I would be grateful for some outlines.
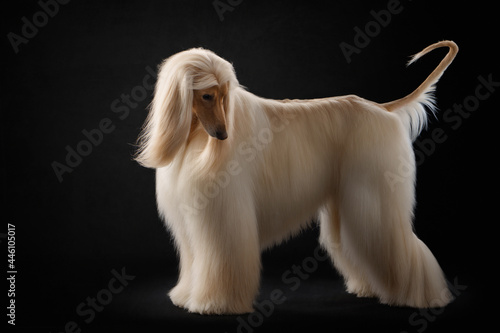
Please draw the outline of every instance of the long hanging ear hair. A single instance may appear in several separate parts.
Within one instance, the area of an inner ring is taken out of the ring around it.
[[[150,106],[150,110],[141,134],[138,141],[139,148],[136,159],[142,166],[153,168],[158,168],[169,164],[182,146],[186,143],[189,133],[192,117],[191,111],[193,98],[191,78],[188,67],[182,58],[182,54],[177,54],[165,60],[161,65],[155,89],[153,101]]]

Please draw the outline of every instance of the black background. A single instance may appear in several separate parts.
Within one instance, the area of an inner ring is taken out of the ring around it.
[[[498,259],[494,256],[496,215],[492,214],[497,196],[495,160],[498,150],[494,140],[499,91],[480,103],[457,124],[442,119],[445,111],[474,97],[480,76],[500,81],[497,44],[498,22],[494,2],[400,1],[401,10],[347,63],[339,45],[344,42],[354,45],[355,29],[375,20],[370,12],[385,9],[389,1],[242,1],[219,17],[211,1],[72,1],[62,5],[15,54],[7,36],[10,31],[21,36],[24,16],[33,23],[33,15],[42,9],[36,1],[17,1],[2,10],[2,162],[4,215],[2,226],[2,271],[7,271],[7,222],[16,225],[16,329],[23,332],[62,332],[71,320],[84,332],[214,331],[219,332],[276,331],[351,331],[418,332],[483,326],[493,319],[486,302],[497,297],[492,277]],[[248,316],[199,316],[174,307],[165,295],[177,279],[177,259],[170,237],[156,214],[153,171],[141,167],[132,160],[135,142],[147,113],[152,91],[146,88],[154,81],[150,73],[162,59],[187,48],[200,46],[210,49],[233,63],[240,83],[257,95],[270,98],[315,98],[353,93],[381,103],[401,97],[416,88],[444,56],[446,50],[438,50],[405,69],[407,58],[435,41],[453,39],[461,49],[456,59],[440,81],[436,92],[440,112],[418,141],[430,143],[434,129],[445,133],[447,140],[431,145],[418,161],[416,233],[433,251],[451,284],[459,285],[457,299],[445,309],[422,311],[381,305],[371,299],[359,299],[345,292],[340,278],[328,262],[318,262],[318,267],[293,291],[281,276],[313,255],[319,231],[315,227],[292,240],[263,254],[262,288],[257,302],[268,300],[273,289],[283,290],[286,302],[275,306],[271,314]],[[54,160],[66,165],[67,146],[75,148],[85,137],[82,131],[95,129],[107,117],[113,128],[60,183],[52,167]],[[77,306],[107,287],[115,269],[136,277],[88,323],[76,311]],[[111,106],[125,106],[122,96],[141,93],[141,85],[148,95],[131,101],[126,115]],[[241,321],[254,325],[242,327]],[[8,306],[6,295],[2,307]]]

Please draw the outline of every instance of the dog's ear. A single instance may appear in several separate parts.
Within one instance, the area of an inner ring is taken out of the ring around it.
[[[226,85],[226,90],[223,102],[223,106],[225,114],[227,115],[230,109],[230,84],[229,81]]]
[[[157,168],[168,165],[181,148],[186,144],[190,129],[192,118],[192,114],[191,110],[193,97],[191,77],[186,70],[181,70],[174,59],[167,59],[161,65],[155,89],[154,96],[146,122],[139,140],[139,148],[136,159],[142,166],[153,168]]]

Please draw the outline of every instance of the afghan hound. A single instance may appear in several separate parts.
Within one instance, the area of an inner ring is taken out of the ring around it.
[[[238,314],[251,312],[259,287],[262,251],[296,234],[315,220],[320,224],[320,243],[344,278],[347,291],[362,297],[377,297],[381,303],[414,307],[441,307],[453,300],[443,273],[430,250],[414,233],[412,223],[415,200],[415,159],[411,143],[427,124],[427,109],[435,113],[434,86],[459,51],[457,45],[450,40],[431,45],[412,57],[410,64],[435,48],[448,47],[449,51],[442,61],[417,89],[402,99],[380,104],[353,95],[306,100],[274,100],[258,97],[239,85],[232,64],[206,49],[194,48],[173,55],[161,64],[149,113],[138,142],[137,161],[143,166],[156,169],[156,194],[159,213],[173,235],[180,258],[179,283],[168,293],[173,303],[192,312],[203,314]]]

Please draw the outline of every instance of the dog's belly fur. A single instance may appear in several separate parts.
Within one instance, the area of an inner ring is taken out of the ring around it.
[[[320,153],[311,149],[301,164],[282,166],[278,173],[271,174],[268,170],[277,170],[272,168],[260,168],[260,177],[253,178],[263,183],[255,186],[259,193],[254,193],[259,234],[259,240],[263,250],[295,235],[302,229],[310,224],[312,220],[316,218],[319,209],[332,192],[333,180],[324,176],[333,174],[327,171],[333,167],[323,161],[323,164],[315,161]],[[281,159],[285,156],[267,156],[269,163],[273,163],[272,159]],[[293,151],[284,151],[279,155],[293,154]],[[273,206],[267,203],[273,201]],[[322,170],[317,169],[319,165]],[[283,193],[288,194],[283,197]]]
[[[307,198],[309,209],[304,211],[304,200],[299,209],[295,201],[290,197],[284,197],[277,201],[275,200],[273,209],[261,210],[257,217],[258,221],[259,239],[261,246],[263,250],[279,243],[297,234],[299,231],[308,226],[316,215],[318,210],[322,203],[322,200],[310,200],[313,198]]]

